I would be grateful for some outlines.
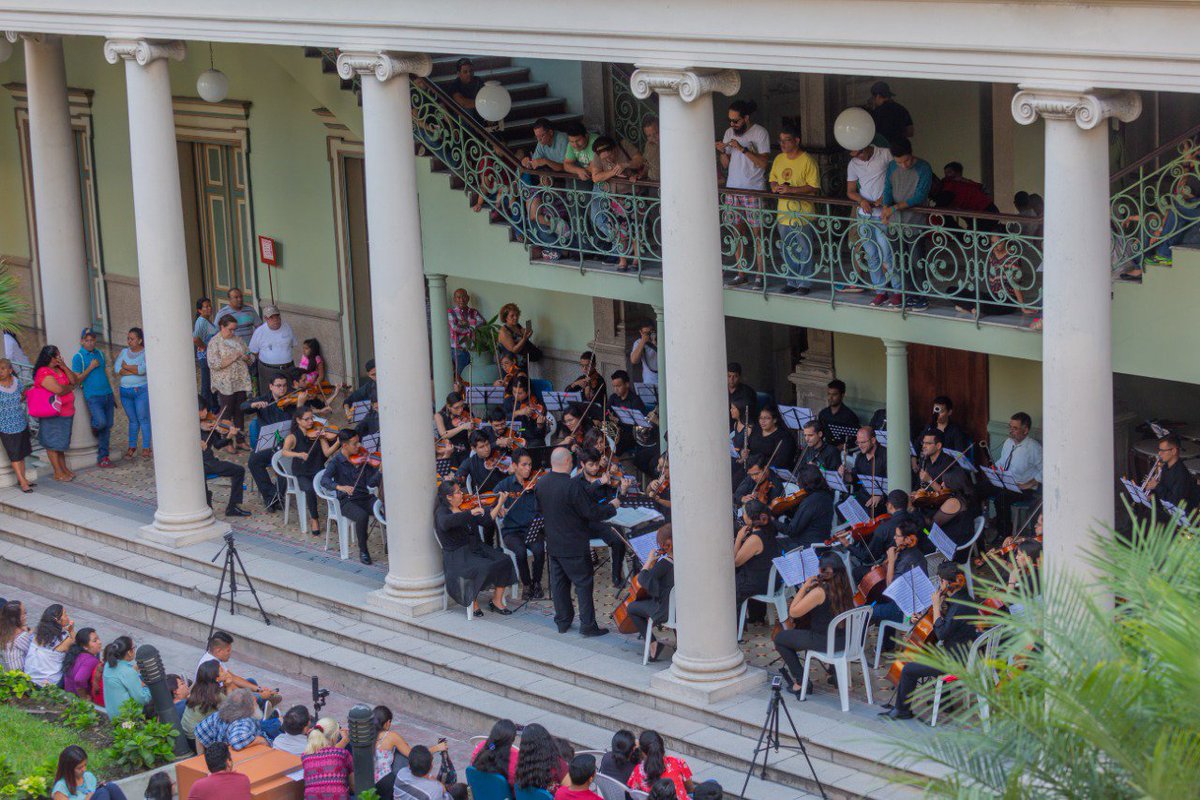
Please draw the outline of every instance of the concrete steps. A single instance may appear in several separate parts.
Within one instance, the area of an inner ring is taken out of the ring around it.
[[[239,616],[232,618],[223,610],[217,623],[249,641],[245,645],[288,671],[318,675],[354,691],[387,698],[399,694],[406,708],[454,719],[484,731],[498,715],[527,722],[536,717],[583,747],[603,749],[613,729],[655,727],[667,737],[672,749],[714,773],[727,789],[740,787],[765,709],[765,695],[736,703],[722,713],[703,712],[654,699],[646,687],[646,669],[628,659],[596,654],[557,639],[531,645],[530,636],[485,620],[466,621],[460,613],[440,614],[435,629],[398,621],[364,607],[362,586],[329,580],[329,576],[271,562],[244,544],[239,549],[274,625],[264,627],[248,593],[239,593]],[[92,511],[90,527],[3,503],[4,518],[0,525],[0,562],[11,579],[39,589],[52,584],[63,598],[108,607],[198,640],[206,635],[218,584],[217,567],[205,555],[167,551],[134,538],[134,526]],[[884,746],[853,741],[852,731],[830,739],[836,725],[813,714],[798,713],[793,703],[793,713],[826,788],[836,797],[896,797],[912,791],[887,783],[888,777],[917,775],[876,762]],[[798,796],[813,788],[801,756],[782,754],[769,766],[767,783],[747,789],[747,798]]]

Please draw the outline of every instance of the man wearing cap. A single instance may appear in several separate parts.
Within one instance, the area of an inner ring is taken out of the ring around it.
[[[273,305],[269,305],[264,308],[265,322],[256,328],[249,342],[248,351],[257,358],[258,384],[265,391],[272,377],[281,373],[287,374],[293,366],[293,351],[297,344],[291,326],[282,320],[279,309]]]
[[[93,432],[97,439],[97,465],[105,469],[113,466],[109,457],[110,432],[113,425],[115,404],[112,390],[107,377],[105,358],[102,352],[96,349],[97,335],[91,328],[84,328],[81,333],[81,347],[72,360],[72,370],[80,376],[84,396],[89,412]]]
[[[911,138],[914,134],[914,124],[911,116],[906,108],[894,100],[894,94],[890,89],[889,83],[878,81],[871,86],[871,98],[868,109],[875,123],[877,136],[875,143],[885,147],[900,139]]]

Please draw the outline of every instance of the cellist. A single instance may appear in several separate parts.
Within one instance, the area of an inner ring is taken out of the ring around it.
[[[639,631],[645,631],[651,619],[658,626],[666,621],[669,613],[669,599],[675,583],[674,574],[672,529],[669,523],[659,528],[656,534],[657,546],[637,577],[639,584],[648,594],[648,598],[631,602],[626,609],[630,617],[635,620]],[[649,661],[657,661],[661,645],[650,632]]]
[[[931,608],[934,632],[940,645],[945,649],[957,653],[964,654],[976,635],[977,630],[970,618],[977,613],[970,605],[971,599],[966,586],[965,576],[957,564],[947,561],[938,566],[939,585],[933,594]],[[909,705],[911,693],[920,679],[939,676],[945,673],[935,668],[914,662],[905,663],[901,671],[894,702],[885,705],[886,711],[879,714],[886,719],[906,720],[914,717]]]
[[[886,586],[890,586],[895,580],[913,570],[919,570],[927,575],[927,565],[925,557],[918,546],[920,529],[917,521],[911,518],[907,518],[894,530],[892,546],[888,548],[886,555]],[[873,605],[870,623],[877,624],[883,621],[903,622],[903,613],[899,606],[887,597],[883,597]],[[884,643],[883,652],[890,652],[892,642]]]

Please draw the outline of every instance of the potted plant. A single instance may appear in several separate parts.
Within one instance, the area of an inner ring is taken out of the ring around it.
[[[498,341],[499,324],[498,313],[474,329],[467,347],[472,354],[472,362],[463,377],[471,383],[476,385],[493,383],[498,377],[499,373],[496,356]]]

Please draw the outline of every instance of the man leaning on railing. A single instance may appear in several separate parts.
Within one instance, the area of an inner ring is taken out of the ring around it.
[[[911,209],[927,204],[933,176],[929,163],[913,155],[911,142],[907,139],[899,139],[889,147],[894,160],[887,168],[880,219],[885,224],[890,225],[894,222],[903,226],[924,222],[924,216]],[[928,300],[919,296],[903,297],[903,263],[909,263],[909,280],[915,286],[919,286],[914,267],[920,259],[922,234],[919,228],[907,236],[902,229],[897,233],[892,284],[894,290],[888,302],[889,306],[898,308],[903,305],[910,309],[922,309],[928,307]]]

